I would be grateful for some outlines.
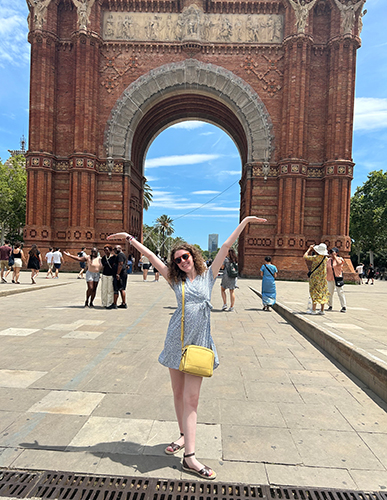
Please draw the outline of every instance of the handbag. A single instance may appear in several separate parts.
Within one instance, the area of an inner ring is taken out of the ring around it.
[[[344,282],[343,277],[337,276],[335,274],[333,265],[333,261],[331,259],[331,264],[334,277],[336,287],[340,287],[344,286]]]
[[[211,377],[213,374],[214,356],[214,352],[210,349],[201,346],[191,345],[184,346],[184,317],[185,295],[185,283],[183,280],[182,285],[182,308],[181,331],[182,355],[179,367],[179,371],[193,375],[203,377]]]

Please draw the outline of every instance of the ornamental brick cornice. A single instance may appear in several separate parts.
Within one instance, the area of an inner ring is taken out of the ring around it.
[[[103,44],[103,40],[101,36],[97,33],[93,31],[87,30],[77,30],[79,31],[74,31],[71,36],[71,40],[74,44],[79,40],[80,44],[85,45],[88,41],[90,45],[96,45],[100,46]]]
[[[54,32],[38,29],[31,31],[28,34],[28,41],[31,45],[35,43],[39,45],[43,43],[43,41],[46,41],[46,44],[49,45],[58,43],[59,39],[57,35]]]
[[[330,50],[332,48],[337,49],[341,44],[345,47],[350,47],[348,46],[353,45],[356,49],[360,48],[361,44],[361,39],[358,37],[350,34],[346,34],[344,35],[336,36],[332,38],[328,41],[327,46]]]
[[[294,158],[289,158],[291,159],[287,159],[281,160],[278,164],[278,177],[291,176],[297,176],[306,177],[308,173],[308,163],[306,160]]]
[[[303,33],[299,33],[297,34],[293,34],[286,37],[283,41],[283,45],[285,50],[294,48],[292,46],[296,46],[300,47],[305,44],[312,46],[314,42],[313,36]]]
[[[355,164],[351,161],[347,160],[336,160],[332,161],[329,161],[324,164],[325,176],[327,178],[338,177],[342,178],[347,177],[351,179],[353,178],[353,169]]]

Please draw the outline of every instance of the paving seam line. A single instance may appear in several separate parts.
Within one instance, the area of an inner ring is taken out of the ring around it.
[[[27,288],[20,288],[20,289],[0,291],[0,298],[12,295],[17,294],[34,291],[48,289],[53,287],[57,287],[71,284],[74,282],[65,282],[63,283],[58,283],[50,285],[42,286]]]
[[[360,380],[384,401],[387,402],[387,363],[364,350],[347,341],[338,335],[293,311],[284,305],[277,302],[272,308],[283,318],[294,327],[320,347]],[[250,286],[249,288],[262,299],[261,293],[257,290]]]

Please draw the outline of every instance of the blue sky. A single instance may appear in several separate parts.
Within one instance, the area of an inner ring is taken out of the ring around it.
[[[147,156],[146,174],[154,194],[154,202],[148,212],[144,214],[144,223],[152,224],[159,215],[166,214],[174,219],[175,234],[206,249],[209,233],[218,233],[220,242],[224,240],[238,223],[239,211],[239,184],[241,164],[237,149],[231,139],[220,129],[207,123],[197,122],[185,122],[173,126],[161,133],[150,146]],[[357,70],[353,156],[356,165],[352,185],[353,191],[367,179],[367,174],[373,170],[386,170],[387,116],[387,45],[386,32],[387,0],[368,0],[366,4],[367,13],[363,19],[362,46],[357,53]],[[0,158],[4,161],[9,157],[8,149],[18,149],[21,135],[28,136],[29,76],[29,45],[27,41],[27,21],[28,9],[25,0],[0,0],[0,72],[1,76],[0,97]]]

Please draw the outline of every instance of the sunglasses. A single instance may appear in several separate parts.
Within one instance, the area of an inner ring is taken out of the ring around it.
[[[187,261],[189,259],[190,255],[190,253],[185,253],[187,254],[184,254],[180,257],[175,258],[174,261],[177,265],[181,263],[183,261],[181,260]]]

